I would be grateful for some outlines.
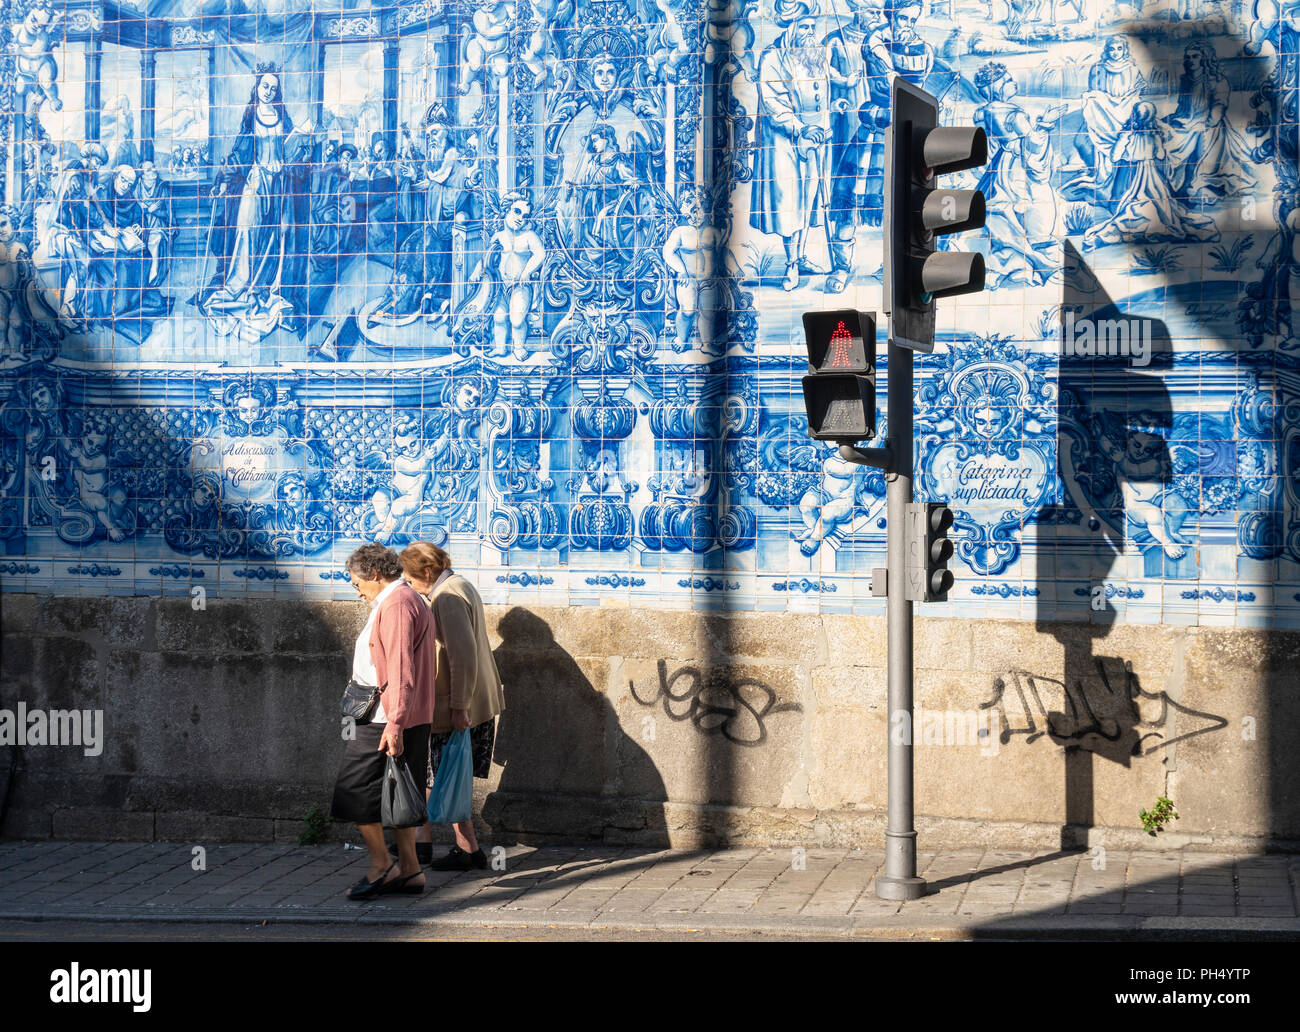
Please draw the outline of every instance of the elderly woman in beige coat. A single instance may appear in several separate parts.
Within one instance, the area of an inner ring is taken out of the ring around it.
[[[437,662],[435,705],[431,729],[428,783],[431,788],[443,747],[453,731],[469,729],[475,778],[486,779],[489,775],[497,715],[504,710],[503,690],[488,636],[482,600],[474,586],[452,570],[450,556],[438,546],[425,542],[415,542],[400,553],[405,579],[430,605],[436,620]],[[456,842],[446,856],[430,863],[433,870],[450,871],[488,868],[487,858],[478,844],[472,819],[453,824]],[[432,859],[431,828],[426,823],[417,834],[417,851]]]

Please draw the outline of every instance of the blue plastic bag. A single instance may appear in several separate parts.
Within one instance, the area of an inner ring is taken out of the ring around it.
[[[473,791],[471,743],[468,729],[453,732],[449,740],[442,749],[434,782],[428,800],[427,810],[429,822],[435,824],[450,824],[470,820],[472,816]]]

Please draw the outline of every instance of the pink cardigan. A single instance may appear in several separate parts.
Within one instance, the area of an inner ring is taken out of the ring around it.
[[[433,718],[436,676],[436,637],[434,619],[430,609],[419,594],[407,584],[402,584],[379,606],[370,635],[369,650],[383,691],[381,697],[388,724],[400,729],[404,729],[430,724]]]

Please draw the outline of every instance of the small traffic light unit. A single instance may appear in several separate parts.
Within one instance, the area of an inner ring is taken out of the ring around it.
[[[987,135],[981,127],[939,127],[937,99],[900,78],[894,80],[891,124],[886,136],[886,173],[884,219],[884,308],[890,319],[890,337],[897,345],[926,353],[934,351],[935,299],[982,291],[986,267],[981,254],[936,249],[936,237],[982,228],[985,223],[985,198],[979,190],[936,189],[935,176],[980,167],[988,161]]]
[[[817,440],[827,440],[850,444],[873,437],[875,433],[875,314],[853,310],[836,310],[804,314],[803,318],[810,373],[803,377],[802,384],[811,437]]]
[[[953,511],[943,502],[912,502],[906,506],[906,572],[905,599],[921,602],[943,602],[955,581],[946,564],[953,554],[953,545],[947,534],[953,523]]]

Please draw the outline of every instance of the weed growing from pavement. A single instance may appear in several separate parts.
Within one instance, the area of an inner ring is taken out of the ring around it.
[[[334,822],[334,818],[323,813],[317,806],[305,815],[304,820],[306,827],[300,834],[298,840],[298,845],[315,845],[324,841],[328,831],[328,825]]]
[[[1154,838],[1162,830],[1169,821],[1180,819],[1171,800],[1163,796],[1158,798],[1151,811],[1141,810],[1138,815],[1147,833]]]

